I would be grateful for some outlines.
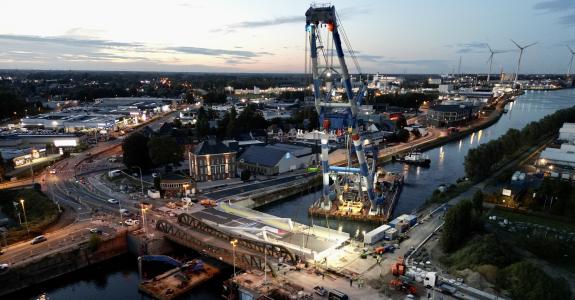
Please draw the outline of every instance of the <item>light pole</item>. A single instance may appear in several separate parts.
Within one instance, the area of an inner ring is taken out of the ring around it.
[[[142,202],[141,204],[142,218],[142,222],[144,231],[144,235],[147,236],[146,221],[145,215],[147,210],[151,208],[151,204],[150,203]]]
[[[27,218],[24,202],[26,201],[24,199],[20,199],[20,203],[22,207],[24,215],[25,224],[26,224],[27,233],[29,236],[29,228]]]
[[[238,241],[236,240],[238,239],[235,239],[231,241],[230,242],[233,248],[233,274],[232,278],[234,278],[236,274],[236,260],[235,249]]]
[[[118,199],[119,210],[120,216],[120,223],[122,227],[124,225],[122,215],[121,201],[122,200]]]
[[[140,175],[141,187],[141,192],[143,196],[144,194],[144,188],[143,184],[142,169],[138,166],[132,166],[138,168],[139,170]]]

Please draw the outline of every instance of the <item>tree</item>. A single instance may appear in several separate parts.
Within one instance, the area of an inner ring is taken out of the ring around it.
[[[396,137],[398,141],[402,142],[406,142],[409,141],[410,134],[409,131],[408,131],[404,129],[399,129],[396,133]]]
[[[245,169],[243,170],[242,171],[240,175],[240,179],[245,182],[249,180],[251,176],[251,172],[249,170]]]
[[[151,160],[154,165],[165,165],[171,163],[175,164],[180,162],[183,158],[183,147],[180,146],[174,138],[166,136],[158,136],[151,138],[147,145],[148,146],[149,156]]]
[[[237,119],[238,127],[241,132],[246,133],[252,131],[250,130],[267,128],[268,122],[264,118],[261,113],[257,111],[257,107],[253,104],[249,104],[239,115]]]
[[[92,234],[88,242],[88,248],[93,252],[94,252],[98,249],[101,244],[101,238],[96,234]]]
[[[483,214],[483,206],[484,196],[481,190],[479,190],[475,192],[474,195],[472,199],[473,207],[477,215],[480,216]]]
[[[398,129],[402,129],[407,126],[407,120],[406,118],[403,114],[399,116],[396,121],[396,128]]]
[[[202,106],[198,111],[198,113],[196,125],[196,134],[199,140],[203,138],[209,134],[209,118],[206,111]]]
[[[227,121],[225,135],[228,137],[233,137],[236,135],[237,131],[237,112],[233,105],[228,115],[228,119]]]
[[[130,168],[134,166],[138,166],[144,170],[148,169],[152,166],[152,162],[149,155],[148,146],[149,139],[145,135],[136,132],[130,135],[124,140],[122,144],[123,154],[123,161],[126,166]]]
[[[449,252],[455,250],[462,245],[465,240],[469,237],[471,232],[474,228],[474,225],[477,224],[476,217],[473,213],[473,204],[468,200],[464,200],[448,210],[445,216],[445,222],[444,224],[440,242],[444,251]]]
[[[545,299],[571,299],[571,293],[568,282],[563,278],[552,278],[543,271],[527,261],[521,261],[505,268],[498,273],[497,280],[498,285],[505,288],[511,295],[512,299],[532,300]]]
[[[180,119],[178,118],[176,118],[172,123],[173,127],[178,128],[178,129],[182,128],[182,123]]]

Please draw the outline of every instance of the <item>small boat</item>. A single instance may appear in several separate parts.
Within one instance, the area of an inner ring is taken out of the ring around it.
[[[408,164],[416,165],[420,166],[429,167],[431,162],[430,158],[426,155],[425,155],[418,151],[412,151],[405,155],[406,156],[396,158],[396,161],[402,162]]]
[[[503,111],[503,113],[508,113],[509,109],[508,108],[504,108]]]

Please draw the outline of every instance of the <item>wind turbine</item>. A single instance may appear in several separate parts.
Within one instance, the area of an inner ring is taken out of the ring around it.
[[[490,53],[489,60],[488,58],[489,66],[489,71],[487,77],[487,82],[491,81],[490,80],[490,76],[492,71],[492,68],[493,58],[495,54],[502,53],[506,52],[507,51],[497,50],[493,50],[487,43],[487,48],[489,49]]]
[[[573,61],[575,55],[575,51],[568,45],[566,45],[569,50],[571,54],[570,62],[569,67],[567,74],[567,77],[569,77],[571,76],[571,72]]]
[[[523,46],[521,46],[513,40],[511,39],[512,42],[520,49],[520,53],[516,70],[514,81],[514,88],[517,82],[518,76],[518,75],[520,68],[521,61],[523,52],[525,49],[534,45],[538,43],[537,42],[521,47]]]

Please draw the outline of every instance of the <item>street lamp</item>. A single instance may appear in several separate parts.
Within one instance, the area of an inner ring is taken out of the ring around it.
[[[232,278],[234,278],[236,274],[236,262],[235,249],[238,241],[239,240],[235,239],[231,241],[230,242],[233,247],[233,274]]]
[[[142,173],[142,169],[138,166],[132,166],[138,168],[139,170],[140,175],[141,187],[141,192],[143,196],[144,194],[144,189],[143,182]]]
[[[20,199],[20,203],[22,207],[24,216],[25,224],[26,224],[27,234],[29,235],[30,231],[29,233],[29,226],[28,224],[26,212],[24,203],[25,201],[24,199]]]
[[[145,215],[147,210],[151,208],[151,205],[148,203],[142,202],[141,204],[142,218],[142,222],[144,231],[144,235],[147,236],[146,221]]]
[[[118,199],[119,210],[120,216],[120,223],[122,227],[124,225],[122,215],[121,201],[122,200]]]

